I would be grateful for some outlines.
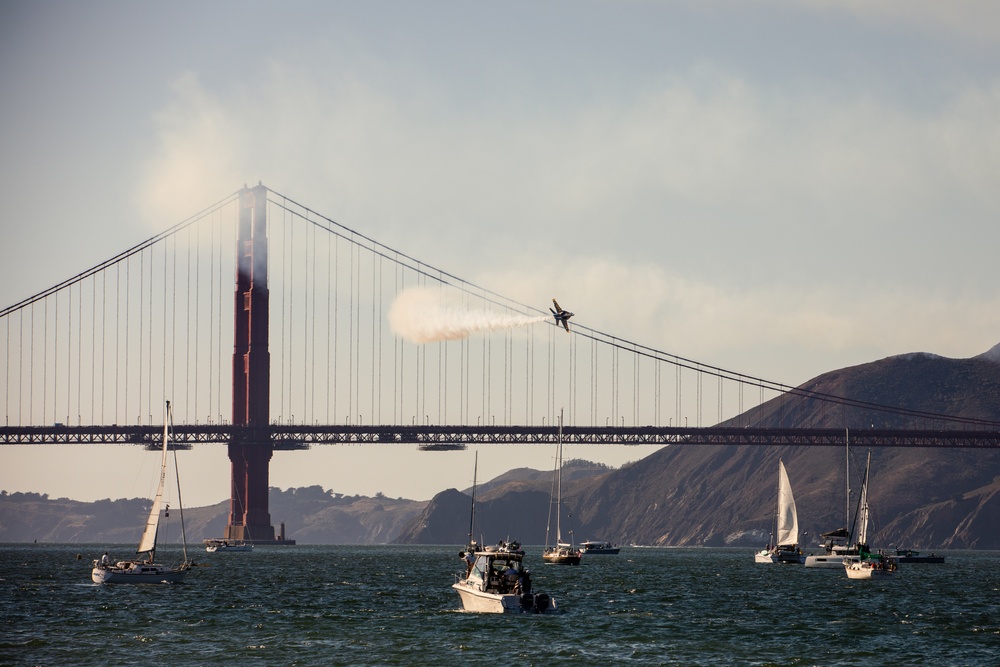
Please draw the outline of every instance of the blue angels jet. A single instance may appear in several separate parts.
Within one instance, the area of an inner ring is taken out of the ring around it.
[[[554,298],[552,299],[555,309],[550,308],[550,312],[552,312],[557,324],[562,324],[567,332],[569,332],[568,319],[574,316],[574,313],[562,309]]]

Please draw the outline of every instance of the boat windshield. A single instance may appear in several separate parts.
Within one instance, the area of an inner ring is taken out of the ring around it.
[[[481,554],[478,557],[471,571],[470,576],[478,578],[483,578],[488,573],[492,572],[494,576],[501,576],[509,570],[512,569],[519,573],[522,571],[522,561],[518,558],[510,557],[505,554],[501,555],[495,554]]]

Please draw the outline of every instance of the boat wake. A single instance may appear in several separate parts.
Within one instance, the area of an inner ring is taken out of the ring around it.
[[[485,310],[470,310],[448,302],[444,296],[433,290],[425,288],[409,288],[400,293],[388,311],[388,320],[394,332],[405,339],[418,344],[466,338],[475,333],[486,332],[521,327],[548,320],[548,315],[535,316],[498,313]]]

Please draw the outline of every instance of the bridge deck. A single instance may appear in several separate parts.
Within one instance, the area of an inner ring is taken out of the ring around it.
[[[271,442],[275,450],[302,450],[314,445],[347,444],[417,444],[423,449],[463,449],[469,445],[512,444],[555,444],[558,439],[558,428],[551,426],[516,426],[276,425],[261,427],[222,425],[177,425],[172,432],[177,448],[187,449],[196,444],[217,444]],[[845,429],[814,429],[691,427],[563,427],[563,442],[571,444],[617,445],[775,445],[844,446]],[[162,441],[163,426],[58,426],[0,427],[0,445],[107,444],[135,444],[157,449]],[[859,429],[850,431],[850,445],[864,447],[921,447],[1000,448],[1000,430]]]

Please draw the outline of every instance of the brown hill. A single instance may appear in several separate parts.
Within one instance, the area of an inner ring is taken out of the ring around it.
[[[379,544],[393,542],[404,525],[410,524],[424,509],[426,502],[383,497],[345,496],[314,486],[285,490],[270,488],[269,509],[276,528],[283,521],[287,535],[301,544]],[[80,502],[64,498],[50,499],[45,494],[0,492],[0,542],[37,542],[130,544],[137,543],[151,505],[149,499],[127,499]],[[185,525],[189,543],[198,546],[203,538],[222,537],[228,520],[229,502],[225,501],[211,506],[184,509]],[[171,509],[169,522],[161,523],[164,542],[180,542],[180,526],[176,509]]]
[[[667,545],[761,545],[766,542],[775,511],[778,459],[784,460],[794,490],[804,545],[816,544],[818,534],[845,525],[847,510],[844,447],[672,446],[617,471],[564,486],[564,505],[573,514],[577,535],[628,543]],[[871,494],[876,533],[872,543],[924,548],[1000,548],[1000,450],[918,448],[882,448],[873,451]],[[907,354],[824,374],[801,386],[808,391],[907,410],[959,416],[1000,422],[1000,351],[1000,346],[971,359],[950,359],[928,354]],[[914,425],[914,417],[785,395],[728,421],[727,425],[800,426],[854,429]],[[521,489],[513,485],[493,489],[492,502],[522,511]],[[540,543],[544,538],[535,527],[518,534],[502,522],[495,527],[497,535],[513,534],[526,543]],[[462,543],[468,528],[453,531],[447,541],[444,520],[432,541]],[[851,483],[856,493],[865,452],[852,451]],[[419,529],[402,532],[410,541],[423,541]],[[437,523],[430,508],[420,520],[427,526]]]

